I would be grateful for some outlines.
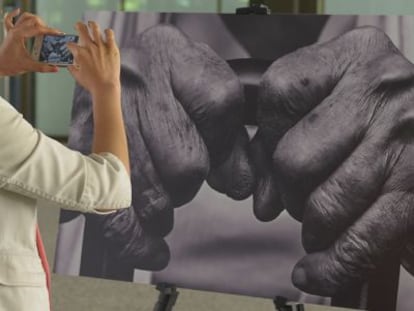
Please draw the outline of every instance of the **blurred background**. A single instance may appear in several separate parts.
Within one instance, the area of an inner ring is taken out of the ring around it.
[[[414,14],[414,1],[410,0],[268,0],[261,1],[253,0],[36,0],[18,0],[14,1],[0,0],[0,7],[3,13],[17,7],[39,14],[50,26],[58,28],[67,33],[74,33],[73,24],[81,18],[83,13],[89,10],[151,11],[168,12],[234,13],[237,8],[260,2],[269,6],[273,13],[362,14]],[[28,74],[20,77],[0,78],[0,94],[17,107],[32,124],[47,134],[65,143],[69,127],[74,81],[65,69],[54,75]],[[81,278],[74,278],[53,275],[53,309],[61,311],[86,310],[90,311],[99,310],[152,310],[157,294],[154,288],[141,285]],[[274,310],[273,304],[269,301],[244,297],[180,290],[181,294],[176,310]],[[50,263],[53,263],[57,233],[59,210],[39,209],[39,221]],[[333,308],[310,307],[305,310],[333,310]],[[5,36],[1,25],[0,40]]]

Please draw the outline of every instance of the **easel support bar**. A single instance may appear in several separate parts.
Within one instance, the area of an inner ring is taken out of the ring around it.
[[[172,311],[175,304],[177,300],[179,293],[174,285],[166,284],[159,284],[155,287],[160,293],[159,292],[158,300],[154,307],[154,311]]]
[[[287,298],[280,296],[276,296],[273,301],[276,309],[278,311],[305,311],[305,307],[304,304],[292,303],[288,303],[288,302]]]

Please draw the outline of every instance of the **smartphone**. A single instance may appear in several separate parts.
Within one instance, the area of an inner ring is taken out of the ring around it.
[[[32,56],[34,60],[41,62],[58,66],[67,66],[73,64],[73,56],[67,48],[66,44],[69,42],[73,42],[77,43],[79,38],[77,35],[68,35],[43,35],[35,37],[33,44],[32,51]]]

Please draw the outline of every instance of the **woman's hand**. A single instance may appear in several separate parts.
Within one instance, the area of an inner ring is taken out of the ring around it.
[[[87,26],[83,23],[79,22],[75,25],[79,34],[80,40],[80,44],[68,43],[68,47],[74,57],[74,64],[68,67],[69,70],[79,84],[89,91],[92,94],[97,94],[112,88],[120,89],[120,53],[114,38],[114,32],[110,29],[105,29],[105,39],[104,39],[99,28],[99,26],[96,22],[90,21]],[[91,31],[89,32],[88,25]]]
[[[61,31],[48,27],[43,20],[39,17],[30,13],[24,12],[19,18],[15,25],[12,19],[20,14],[20,9],[16,9],[5,16],[4,24],[7,34],[5,39],[0,46],[0,76],[8,76],[22,74],[28,72],[58,72],[58,67],[42,63],[34,60],[27,49],[26,44],[27,39],[40,35],[44,35],[49,34],[53,35],[62,34]]]

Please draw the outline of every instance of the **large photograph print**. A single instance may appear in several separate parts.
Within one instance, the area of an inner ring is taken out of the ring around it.
[[[331,16],[294,15],[246,16],[208,14],[87,12],[84,20],[97,20],[102,29],[109,27],[114,29],[121,54],[122,105],[129,144],[134,204],[129,208],[109,215],[96,215],[62,211],[54,271],[60,274],[86,276],[150,284],[169,283],[179,287],[268,298],[283,296],[294,301],[391,311],[398,297],[398,310],[407,311],[412,309],[414,249],[412,235],[414,228],[414,122],[414,65],[414,41],[409,30],[414,26],[414,18],[407,16]],[[93,126],[91,97],[83,88],[75,86],[69,146],[85,154],[91,153]]]

